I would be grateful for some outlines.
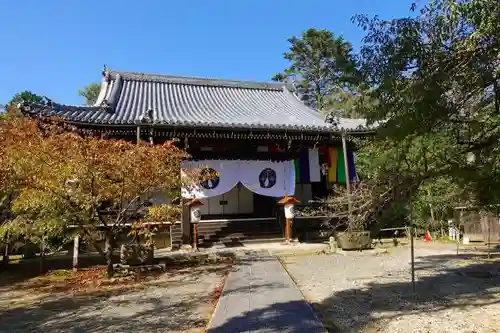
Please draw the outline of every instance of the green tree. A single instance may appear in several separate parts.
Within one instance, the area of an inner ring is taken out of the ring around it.
[[[15,94],[6,106],[6,110],[8,111],[12,108],[15,108],[19,103],[36,104],[42,104],[46,103],[47,99],[46,97],[39,95],[27,90],[26,90],[19,93]]]
[[[442,176],[432,179],[431,181],[423,182],[419,188],[412,203],[412,210],[414,221],[422,228],[426,230],[431,230],[435,231],[440,230],[442,237],[445,233],[444,231],[448,226],[447,220],[453,217],[454,208],[466,204],[465,200],[466,196],[466,190],[458,184],[449,176]]]
[[[363,110],[372,108],[373,105],[377,102],[375,99],[371,98],[368,86],[363,83],[357,84],[348,89],[342,88],[334,88],[327,97],[325,102],[324,111],[329,115],[347,118],[363,118],[364,114]]]
[[[85,99],[85,104],[87,105],[91,105],[95,104],[99,95],[101,87],[100,83],[92,83],[77,92],[77,93]]]
[[[272,80],[281,81],[285,81],[290,78],[295,80],[299,90],[301,97],[305,103],[319,110],[323,110],[327,102],[327,98],[334,90],[341,89],[349,89],[353,83],[356,83],[358,79],[356,66],[354,58],[352,54],[352,46],[341,37],[337,37],[331,32],[327,30],[319,30],[311,28],[306,31],[299,37],[293,37],[288,40],[290,47],[289,51],[284,53],[284,58],[290,62],[290,66],[281,73],[274,76]]]
[[[498,202],[500,198],[500,153],[497,146],[500,138],[500,94],[499,85],[500,57],[500,4],[495,0],[473,0],[467,1],[433,0],[415,18],[404,18],[387,21],[377,18],[371,19],[358,15],[356,19],[360,26],[367,31],[361,50],[361,67],[367,83],[372,88],[368,93],[377,103],[362,111],[370,120],[383,122],[380,133],[390,145],[377,147],[383,154],[390,153],[388,165],[398,164],[397,169],[406,176],[416,194],[419,186],[430,179],[448,176],[463,187],[473,186],[474,191],[468,192],[481,203]]]

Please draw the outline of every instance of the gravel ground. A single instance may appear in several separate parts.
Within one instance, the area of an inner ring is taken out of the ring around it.
[[[23,290],[9,286],[0,288],[0,333],[26,332],[72,332],[76,333],[91,332],[145,332],[198,333],[203,332],[214,309],[214,291],[222,284],[228,270],[223,266],[206,266],[178,270],[173,273],[162,274],[158,279],[124,288],[73,293],[41,293],[37,289]]]
[[[282,258],[285,266],[307,299],[313,303],[329,330],[333,332],[400,333],[448,332],[459,333],[481,333],[500,332],[500,262],[469,254],[457,257],[452,246],[440,245],[419,245],[416,250],[416,294],[412,293],[409,253],[408,248],[394,248],[387,253],[373,252],[351,252],[331,255]]]

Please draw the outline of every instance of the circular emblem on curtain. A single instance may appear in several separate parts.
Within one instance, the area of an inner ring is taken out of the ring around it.
[[[217,176],[217,172],[214,169],[210,168],[206,168],[201,171],[201,177],[205,180],[200,183],[201,186],[206,189],[212,189],[216,188],[219,184],[220,180],[219,176]]]
[[[261,187],[264,188],[269,188],[273,187],[276,183],[277,175],[276,176],[276,171],[270,168],[264,168],[259,175],[259,182]]]

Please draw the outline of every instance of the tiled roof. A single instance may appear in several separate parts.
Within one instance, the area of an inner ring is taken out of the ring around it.
[[[186,127],[278,129],[329,132],[344,128],[351,131],[363,128],[363,120],[334,124],[326,123],[323,115],[305,105],[283,83],[263,83],[210,79],[111,71],[107,70],[103,73],[101,92],[95,106],[83,107],[52,104],[49,113],[74,122],[101,124],[138,124],[146,122],[154,124]]]

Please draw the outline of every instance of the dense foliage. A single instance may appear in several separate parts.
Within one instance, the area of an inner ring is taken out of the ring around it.
[[[500,113],[500,4],[496,1],[450,1],[431,1],[416,17],[387,21],[358,16],[357,21],[367,32],[361,52],[361,63],[365,80],[372,89],[365,93],[376,102],[368,107],[361,106],[359,110],[371,120],[382,123],[380,137],[364,149],[366,168],[387,178],[387,172],[392,170],[392,176],[404,180],[400,191],[413,190],[413,217],[422,223],[434,222],[450,217],[452,208],[460,204],[472,203],[485,206],[499,201],[499,157],[498,144],[500,137],[499,117]]]
[[[372,120],[385,122],[380,131],[386,142],[391,142],[395,149],[385,151],[397,157],[397,161],[404,162],[399,169],[410,176],[411,183],[417,185],[427,184],[427,189],[418,193],[443,193],[443,189],[437,189],[429,185],[431,180],[435,181],[434,185],[444,183],[453,194],[453,201],[474,201],[480,204],[496,203],[499,199],[498,144],[500,137],[499,117],[500,113],[500,4],[496,1],[444,1],[432,1],[416,17],[387,21],[359,16],[356,20],[367,32],[361,51],[363,74],[371,88],[369,95],[378,102],[362,111]],[[420,196],[420,203],[424,197]]]
[[[433,0],[421,8],[413,5],[411,9],[417,13],[408,17],[386,20],[359,15],[352,18],[366,33],[357,60],[360,81],[351,82],[347,89],[336,82],[323,96],[323,102],[329,99],[333,109],[350,110],[343,115],[364,117],[380,126],[378,136],[372,140],[360,142],[357,163],[364,183],[364,194],[371,188],[374,195],[365,197],[373,203],[381,200],[380,193],[389,194],[395,206],[406,209],[406,214],[425,224],[430,220],[443,220],[450,216],[453,207],[460,204],[488,205],[500,202],[500,152],[498,146],[500,134],[500,3],[495,0]],[[317,63],[315,53],[306,53],[296,46],[286,58],[292,61],[291,74],[299,66]],[[314,85],[316,78],[301,74],[299,78],[303,86]],[[377,205],[363,205],[371,209],[369,216],[380,210]],[[347,201],[346,193],[336,193],[342,197]],[[301,39],[293,38],[294,45],[298,43]],[[409,198],[413,198],[413,205],[408,205]],[[391,205],[392,212],[399,210]]]
[[[21,92],[14,95],[11,100],[7,103],[6,107],[6,111],[8,112],[17,108],[18,104],[22,103],[33,104],[45,104],[48,100],[46,97],[39,95],[27,90]]]
[[[327,30],[318,30],[311,28],[306,31],[299,37],[293,37],[288,40],[290,44],[290,50],[284,54],[284,58],[290,61],[290,65],[285,71],[274,76],[273,80],[282,81],[289,79],[294,80],[303,101],[310,106],[319,110],[323,110],[328,106],[329,97],[333,94],[349,88],[358,82],[358,74],[352,52],[352,46],[341,37],[335,37],[333,33]]]
[[[0,122],[0,129],[3,140],[0,144],[0,187],[4,198],[8,198],[12,215],[2,223],[2,233],[8,231],[11,236],[26,237],[37,243],[43,242],[44,237],[65,234],[70,229],[76,229],[102,254],[106,256],[110,265],[111,246],[113,238],[129,224],[135,224],[138,230],[147,229],[146,221],[162,222],[176,220],[180,212],[179,206],[171,203],[150,210],[151,192],[160,192],[166,197],[174,199],[180,194],[181,180],[179,174],[181,160],[187,156],[170,142],[160,145],[154,145],[97,138],[78,132],[58,122],[42,123],[11,115]],[[107,248],[103,249],[97,242],[102,232],[107,240]]]
[[[98,98],[100,92],[101,86],[99,83],[91,83],[82,89],[78,90],[78,94],[84,98],[85,102],[85,104],[90,106],[95,104]]]

